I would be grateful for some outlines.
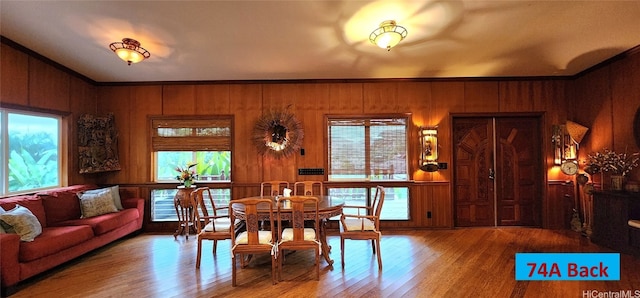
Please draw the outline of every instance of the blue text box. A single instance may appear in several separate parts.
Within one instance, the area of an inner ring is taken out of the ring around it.
[[[516,280],[620,280],[620,257],[619,253],[516,253],[515,260],[515,264]]]

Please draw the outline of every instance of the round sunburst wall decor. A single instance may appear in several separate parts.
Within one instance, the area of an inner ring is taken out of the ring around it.
[[[297,120],[295,116],[287,110],[281,111],[272,111],[265,114],[259,118],[253,130],[252,139],[260,154],[269,155],[278,159],[291,156],[301,148],[304,135],[301,123]]]

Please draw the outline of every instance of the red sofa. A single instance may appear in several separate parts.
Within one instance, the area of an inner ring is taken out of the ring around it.
[[[59,188],[31,195],[24,195],[0,199],[0,207],[7,211],[13,209],[17,204],[27,208],[36,216],[42,227],[42,233],[31,242],[21,241],[19,235],[10,233],[0,234],[0,278],[3,296],[7,294],[9,288],[24,280],[132,233],[141,230],[143,221],[144,207],[144,199],[139,198],[139,193],[137,188],[118,187],[123,210],[88,218],[81,218],[81,208],[77,192],[100,188],[96,185],[85,184]]]

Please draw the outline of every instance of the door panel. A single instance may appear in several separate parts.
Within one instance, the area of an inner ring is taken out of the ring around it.
[[[541,194],[538,186],[542,178],[540,169],[541,159],[539,146],[534,145],[540,143],[540,132],[537,118],[519,118],[496,118],[496,156],[496,187],[499,191],[497,197],[498,212],[497,217],[499,225],[509,225],[540,226],[540,218]]]
[[[455,182],[454,189],[456,217],[455,222],[456,226],[484,226],[495,225],[493,184],[489,177],[489,172],[493,167],[492,141],[493,135],[491,119],[475,118],[454,119],[454,138],[456,145],[454,154],[455,162]]]
[[[454,200],[456,213],[455,226],[484,226],[503,225],[540,226],[541,214],[541,187],[542,183],[541,154],[538,146],[533,144],[540,144],[539,117],[506,117],[502,118],[480,117],[454,118],[453,122],[455,171],[454,176]]]

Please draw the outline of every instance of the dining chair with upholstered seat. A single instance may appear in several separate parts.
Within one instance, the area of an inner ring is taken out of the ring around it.
[[[350,206],[344,205],[344,209],[352,208],[358,210],[358,214],[342,214],[340,220],[341,261],[343,271],[345,266],[344,257],[344,247],[345,239],[358,240],[371,240],[373,253],[377,254],[377,258],[379,270],[382,270],[382,266],[380,246],[381,235],[380,228],[380,215],[385,196],[385,188],[377,185],[373,199],[370,206]]]
[[[229,206],[223,206],[217,207],[209,187],[200,187],[191,193],[191,198],[195,207],[194,214],[194,226],[195,224],[198,239],[197,252],[196,268],[200,268],[202,245],[203,240],[213,240],[213,246],[212,251],[215,256],[217,249],[217,242],[220,240],[232,239],[233,226],[232,228],[229,212]]]
[[[290,185],[288,181],[282,181],[274,180],[272,181],[265,181],[261,183],[261,187],[260,194],[262,196],[276,196],[283,195],[283,191],[285,188],[289,188],[289,184]]]
[[[299,181],[294,183],[294,195],[312,196],[315,195],[324,196],[324,191],[323,182],[319,181]]]
[[[318,197],[308,196],[292,196],[279,198],[277,204],[277,220],[280,239],[278,243],[278,279],[282,281],[282,270],[284,258],[284,251],[289,250],[293,251],[300,250],[314,250],[316,280],[319,280],[319,267],[321,251],[321,243],[319,238],[320,228]],[[290,222],[289,227],[284,228],[283,221],[283,217]],[[304,223],[313,222],[313,227],[307,227]]]
[[[276,284],[276,259],[277,247],[275,231],[271,230],[260,230],[260,222],[264,220],[270,223],[269,227],[274,227],[274,219],[273,200],[266,198],[244,198],[230,201],[231,221],[241,220],[245,222],[246,231],[241,232],[236,235],[232,232],[232,286],[236,287],[236,261],[239,257],[244,260],[244,255],[251,255],[263,253],[267,253],[271,254],[271,265],[272,283]],[[265,216],[269,218],[259,218]],[[241,260],[241,265],[245,261]]]

